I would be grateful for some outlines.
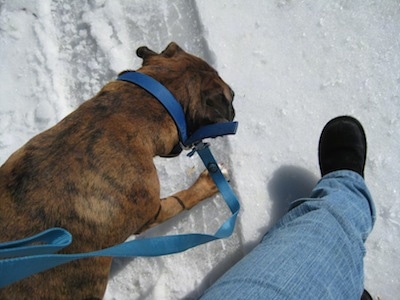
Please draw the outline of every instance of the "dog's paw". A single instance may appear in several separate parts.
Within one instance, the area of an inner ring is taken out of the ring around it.
[[[213,180],[210,174],[211,173],[216,171],[212,166],[202,172],[196,182],[195,185],[200,185],[211,193],[213,194],[219,191]],[[229,182],[229,173],[226,167],[222,164],[218,164],[218,166],[226,180]]]
[[[211,177],[210,173],[217,172],[217,170],[216,166],[209,166],[208,169],[204,170],[200,175],[199,178],[203,177],[207,177],[211,178]],[[224,176],[227,181],[229,181],[229,174],[228,170],[223,163],[219,163],[218,166],[221,172]]]
[[[225,167],[223,163],[219,164],[218,163],[219,169],[220,167],[221,172],[224,176],[225,178],[228,182],[230,181],[228,169]]]
[[[185,190],[185,195],[182,195],[182,199],[184,199],[186,208],[189,209],[201,201],[214,195],[219,191],[213,180],[210,174],[219,170],[209,166],[207,171],[207,169],[201,172],[199,176],[195,182],[189,189]],[[219,164],[218,166],[226,180],[229,180],[229,173],[227,169],[223,164]]]

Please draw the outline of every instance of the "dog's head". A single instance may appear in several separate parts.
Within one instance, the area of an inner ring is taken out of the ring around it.
[[[182,106],[186,117],[188,136],[201,127],[207,125],[222,122],[233,121],[235,114],[234,109],[232,104],[234,96],[233,90],[221,79],[216,71],[203,60],[188,53],[181,49],[177,44],[172,42],[168,45],[166,49],[159,54],[146,47],[141,47],[137,49],[137,55],[143,59],[143,64],[139,71],[148,74],[157,80],[169,89]]]

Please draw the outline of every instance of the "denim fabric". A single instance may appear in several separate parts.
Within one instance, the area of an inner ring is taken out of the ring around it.
[[[355,299],[359,300],[363,290],[363,258],[365,254],[364,243],[374,224],[375,218],[375,208],[370,194],[362,177],[355,172],[343,170],[330,173],[321,179],[313,190],[310,198],[297,200],[293,205],[291,210],[280,220],[274,226],[265,236],[259,245],[233,267],[205,292],[202,299],[253,299]]]

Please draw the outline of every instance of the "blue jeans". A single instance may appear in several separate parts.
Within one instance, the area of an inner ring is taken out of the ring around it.
[[[259,245],[233,267],[205,292],[201,299],[221,299],[225,300],[244,299],[354,299],[359,300],[363,291],[363,258],[365,254],[364,242],[372,229],[375,219],[375,209],[373,201],[362,177],[355,172],[343,170],[333,172],[326,175],[321,179],[313,190],[310,198],[297,200],[293,204],[291,209],[265,236]]]

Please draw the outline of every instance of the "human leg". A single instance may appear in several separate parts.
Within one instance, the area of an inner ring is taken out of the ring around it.
[[[372,199],[363,179],[363,175],[366,153],[366,141],[364,131],[357,120],[347,117],[340,117],[329,122],[322,132],[319,148],[320,164],[323,177],[314,189],[310,198],[302,199],[294,203],[293,207],[266,235],[260,244],[249,254],[230,270],[204,294],[202,299],[360,299],[363,289],[363,257],[365,253],[364,243],[374,224],[375,210]]]
[[[206,292],[203,299],[359,299],[363,290],[363,258],[365,251],[363,244],[373,225],[375,212],[373,202],[362,177],[351,171],[338,171],[329,174],[320,180],[309,199],[301,199],[301,203],[288,212],[266,235],[259,245]]]

